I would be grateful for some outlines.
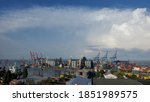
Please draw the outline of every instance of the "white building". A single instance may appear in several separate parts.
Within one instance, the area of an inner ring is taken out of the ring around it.
[[[140,71],[140,68],[138,67],[133,67],[132,71]]]
[[[91,60],[87,60],[86,62],[85,60],[85,67],[90,68],[91,68]]]
[[[81,59],[79,59],[77,64],[79,65],[77,65],[79,69],[81,66]]]
[[[48,60],[48,64],[51,66],[55,66],[56,65],[56,61],[54,60]]]
[[[9,71],[12,73],[20,72],[22,70],[16,66],[9,66]]]
[[[78,62],[74,60],[75,61],[71,61],[71,67],[73,68],[77,68],[78,63],[77,65]]]
[[[68,66],[71,68],[78,68],[79,66],[79,60],[77,59],[69,59],[68,62]]]
[[[114,75],[110,73],[108,74],[104,74],[104,78],[107,79],[117,79],[117,76]]]

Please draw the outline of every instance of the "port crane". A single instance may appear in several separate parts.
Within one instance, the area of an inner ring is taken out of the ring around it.
[[[96,57],[95,56],[93,60],[95,61],[93,62],[99,63],[103,62],[101,63],[106,62],[110,61],[109,60],[110,57],[110,60],[112,62],[113,62],[117,60],[117,49],[115,52],[113,55],[114,56],[109,57],[108,59],[108,56],[109,52],[113,52],[114,51],[110,51],[106,50],[107,51],[104,50],[99,50],[99,51]],[[103,51],[101,52],[105,53],[103,57],[100,57],[100,51]]]
[[[97,57],[92,58],[94,59],[92,60],[98,64],[100,63],[100,49],[98,53],[96,56]]]
[[[31,60],[32,60],[35,65],[36,61],[36,60],[34,52],[32,52],[30,51]]]
[[[105,62],[103,61],[107,62],[108,60],[108,49],[105,54],[101,59],[102,59],[102,62]]]
[[[117,60],[117,49],[112,57],[110,57],[111,62],[113,62]]]
[[[99,50],[99,51],[96,57],[94,57],[94,62],[98,63],[98,64],[105,61],[108,61],[108,57],[107,59],[108,55],[108,51],[106,51],[105,55],[102,57],[100,57],[100,53],[102,50]],[[103,51],[103,52],[104,52],[105,51]]]

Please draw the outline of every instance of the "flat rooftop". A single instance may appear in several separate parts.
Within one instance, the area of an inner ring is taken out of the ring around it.
[[[126,79],[93,79],[93,85],[143,85],[143,84],[137,81],[138,80]]]

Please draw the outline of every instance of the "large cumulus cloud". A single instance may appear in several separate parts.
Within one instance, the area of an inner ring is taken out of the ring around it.
[[[81,56],[78,54],[84,55],[84,54],[88,55],[88,54],[92,53],[92,50],[87,49],[87,46],[93,47],[100,48],[116,48],[130,50],[140,49],[140,51],[149,51],[150,47],[149,45],[150,41],[150,17],[149,13],[146,8],[128,9],[114,9],[106,8],[100,9],[78,8],[66,8],[44,7],[33,7],[35,8],[23,9],[24,10],[6,11],[0,15],[0,35],[1,39],[0,43],[11,43],[11,48],[17,48],[24,49],[26,52],[25,48],[30,47],[27,49],[33,49],[33,46],[38,47],[44,50],[44,49],[50,52],[48,47],[44,45],[54,46],[50,44],[56,44],[58,48],[53,49],[55,50],[64,51],[75,56]],[[28,42],[32,43],[32,46],[25,44],[23,40],[18,40],[18,36],[22,36],[26,34],[26,38],[32,37],[32,36],[37,34],[41,38],[46,39],[47,37],[51,38],[55,36],[59,37],[57,43],[54,42],[54,39],[51,43],[47,40],[43,40],[41,44],[36,41],[32,42],[34,38],[30,38]],[[33,32],[29,34],[23,32],[28,32],[30,30]],[[70,50],[71,46],[75,48],[75,50]],[[5,49],[5,47],[0,44],[1,48]],[[62,44],[61,40],[65,38],[69,40],[63,40]],[[7,38],[7,41],[6,41],[2,38]],[[24,44],[24,47],[19,47]],[[40,33],[44,30],[45,32]],[[5,52],[8,53],[8,51]],[[60,39],[60,43],[59,42]]]

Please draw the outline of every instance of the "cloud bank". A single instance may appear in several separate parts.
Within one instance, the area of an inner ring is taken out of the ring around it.
[[[57,53],[61,52],[60,56],[70,54],[67,56],[73,55],[78,57],[82,55],[87,55],[93,52],[86,47],[89,45],[92,47],[100,48],[109,48],[114,49],[112,48],[124,49],[128,51],[138,49],[142,52],[143,51],[149,51],[150,47],[149,45],[150,43],[150,15],[146,8],[128,9],[113,9],[107,8],[99,9],[77,8],[66,8],[44,7],[36,7],[32,8],[14,11],[5,11],[0,17],[0,46],[4,51],[2,52],[6,54],[10,53],[7,48],[2,45],[6,44],[8,47],[10,42],[11,44],[10,49],[16,48],[13,51],[18,48],[16,51],[24,53],[28,50],[37,50],[37,47],[47,51],[46,53],[50,53],[51,56]],[[23,50],[17,50],[21,48]],[[51,52],[53,48],[54,52]],[[43,50],[38,49],[41,51]],[[13,56],[13,52],[12,53]]]

